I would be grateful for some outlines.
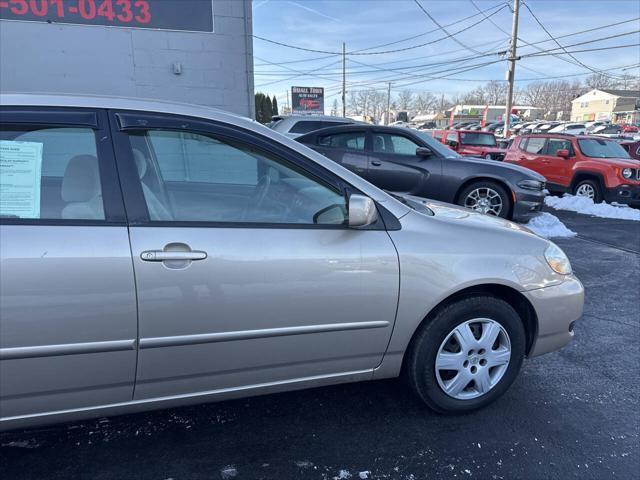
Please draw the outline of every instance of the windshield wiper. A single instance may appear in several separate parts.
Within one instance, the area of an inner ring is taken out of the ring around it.
[[[388,190],[383,190],[384,192],[396,199],[405,205],[415,210],[417,209],[405,198]]]

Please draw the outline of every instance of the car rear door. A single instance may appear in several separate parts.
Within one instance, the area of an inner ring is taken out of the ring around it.
[[[396,251],[381,223],[366,229],[350,229],[330,212],[345,212],[344,184],[312,161],[270,139],[230,125],[177,116],[131,112],[111,112],[120,172],[130,221],[130,234],[137,288],[139,316],[139,352],[135,399],[145,399],[165,396],[217,394],[290,383],[299,385],[331,378],[368,376],[381,361],[394,324],[399,284],[399,269]]]
[[[542,161],[546,142],[546,138],[532,136],[521,139],[515,153],[511,158],[512,162],[535,171],[544,175],[545,165]]]
[[[0,243],[0,412],[3,421],[58,411],[81,409],[132,400],[136,363],[137,318],[134,279],[128,232],[116,170],[106,112],[88,109],[3,107],[0,111]]]
[[[440,157],[434,154],[428,157],[421,157],[416,155],[416,149],[421,146],[409,137],[398,133],[390,133],[382,131],[372,131],[372,149],[369,155],[369,166],[368,179],[375,185],[386,190],[409,193],[414,195],[436,197],[438,192],[441,176],[442,163]]]
[[[313,148],[332,160],[351,170],[362,177],[367,178],[368,172],[368,156],[365,148],[367,141],[367,131],[363,129],[355,129],[353,130],[330,133],[326,135],[316,135]]]

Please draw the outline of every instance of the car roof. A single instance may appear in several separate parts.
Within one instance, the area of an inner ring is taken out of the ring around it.
[[[325,115],[318,115],[312,114],[306,115],[295,114],[291,115],[280,115],[276,118],[283,120],[287,119],[298,120],[325,120],[346,121],[355,121],[348,117],[344,117]]]
[[[597,138],[610,140],[605,137],[599,137],[591,135],[579,135],[571,134],[560,132],[553,133],[552,131],[548,133],[541,133],[523,134],[518,136],[523,137],[539,137],[543,138],[556,137],[564,137],[568,139],[590,139]]]
[[[245,117],[211,107],[161,100],[91,95],[74,95],[39,93],[32,94],[16,93],[1,93],[0,98],[0,106],[29,106],[52,107],[72,107],[110,109],[135,110],[199,117],[214,120],[253,123],[257,123]]]
[[[457,130],[457,132],[466,133],[477,133],[482,134],[493,135],[495,136],[493,132],[484,131],[480,130],[475,130],[459,129],[461,130]]]
[[[372,130],[384,133],[396,133],[413,134],[414,130],[405,127],[373,125],[364,123],[355,123],[351,124],[341,125],[327,127],[309,132],[296,138],[296,140],[300,141],[320,135],[327,135],[333,133],[338,133],[356,130]]]

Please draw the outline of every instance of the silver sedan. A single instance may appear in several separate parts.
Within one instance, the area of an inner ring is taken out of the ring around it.
[[[417,395],[437,412],[460,413],[483,407],[502,395],[517,376],[524,358],[543,354],[568,344],[583,307],[583,289],[562,249],[512,222],[441,203],[389,195],[329,159],[257,123],[208,108],[113,98],[23,95],[1,96],[0,169],[2,184],[0,211],[0,428],[8,429],[311,387],[404,375]]]

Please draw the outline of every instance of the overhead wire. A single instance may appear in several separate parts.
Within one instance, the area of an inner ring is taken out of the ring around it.
[[[541,21],[535,14],[526,2],[523,2],[524,7],[526,8],[529,13],[540,27],[559,48],[579,65],[594,73],[599,74],[603,74],[601,70],[595,69],[576,58],[572,53],[567,51],[565,47],[554,37]],[[615,78],[614,76],[609,78]],[[603,75],[607,76],[606,74]]]

